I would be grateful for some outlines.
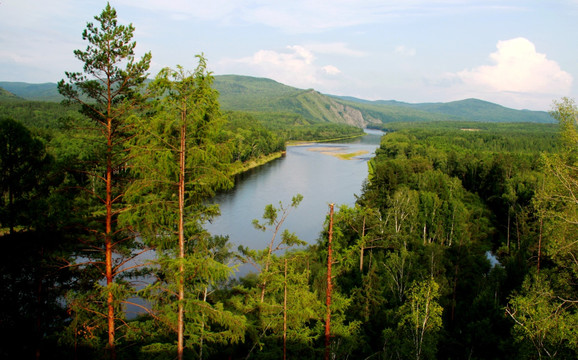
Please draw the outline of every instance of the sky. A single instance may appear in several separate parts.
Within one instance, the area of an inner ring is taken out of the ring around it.
[[[473,98],[489,101],[514,109],[551,110],[553,102],[565,97],[578,100],[578,0],[283,0],[109,0],[116,10],[120,24],[134,24],[137,56],[152,52],[151,77],[164,67],[180,65],[192,70],[197,66],[195,54],[204,54],[214,75],[234,74],[268,78],[302,89],[313,89],[326,94],[358,97],[367,100],[395,100],[413,103],[444,102]],[[85,49],[88,44],[82,40],[82,32],[106,6],[106,0],[0,0],[0,80],[35,83],[56,82],[64,78],[66,71],[82,71],[82,63],[73,56],[74,49]]]

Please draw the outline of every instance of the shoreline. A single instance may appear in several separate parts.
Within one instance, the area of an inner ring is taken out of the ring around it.
[[[229,175],[234,176],[241,174],[250,170],[266,164],[281,157],[285,156],[286,152],[285,150],[276,152],[260,157],[257,159],[251,160],[245,163],[233,163],[233,169]]]
[[[243,173],[258,167],[266,164],[272,161],[282,157],[286,155],[286,150],[283,150],[263,156],[257,159],[252,160],[245,163],[233,163],[233,169],[230,174],[231,176],[235,176]],[[364,136],[367,134],[359,134],[361,135],[356,135],[337,138],[320,140],[304,141],[292,140],[286,142],[286,147],[291,146],[296,146],[309,145],[317,143],[322,143],[339,141],[343,140],[352,139]],[[348,154],[332,154],[332,155],[342,159],[347,159],[349,158]],[[354,156],[363,155],[361,154],[355,154]]]
[[[322,143],[339,141],[357,138],[362,137],[368,135],[364,133],[359,135],[347,136],[338,138],[319,140],[313,140],[309,141],[301,140],[291,140],[286,143],[286,146],[293,146],[308,145],[318,143]]]

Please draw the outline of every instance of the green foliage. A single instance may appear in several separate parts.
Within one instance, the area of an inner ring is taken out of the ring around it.
[[[363,135],[363,129],[344,124],[334,123],[325,123],[314,120],[307,119],[301,115],[288,112],[254,112],[249,113],[269,130],[277,134],[285,141],[324,141],[335,140]]]
[[[49,165],[53,159],[46,154],[44,143],[40,139],[33,137],[29,130],[21,124],[11,119],[0,119],[0,227],[9,229],[12,234],[16,226],[22,226],[27,227],[35,223],[35,207],[40,205],[38,197],[46,185]]]
[[[199,55],[199,64],[192,74],[179,65],[176,70],[163,69],[149,87],[151,94],[157,98],[152,111],[134,119],[136,131],[132,155],[133,171],[137,178],[128,189],[126,199],[132,203],[133,209],[124,213],[120,220],[129,224],[143,237],[144,242],[156,248],[156,278],[141,294],[151,303],[155,320],[167,331],[177,332],[178,342],[176,350],[180,358],[186,349],[202,358],[212,347],[239,341],[244,336],[245,318],[226,311],[221,303],[210,301],[209,293],[232,274],[232,270],[226,263],[228,259],[227,238],[211,238],[201,226],[218,213],[218,207],[205,205],[204,201],[218,190],[232,185],[225,170],[229,161],[227,144],[218,142],[221,116],[216,91],[211,87],[212,75],[206,71],[206,60]],[[158,351],[159,343],[148,350]]]
[[[578,224],[578,218],[576,211],[578,204],[578,200],[575,195],[578,185],[577,181],[578,177],[577,164],[578,166],[578,148],[576,145],[578,141],[578,109],[573,101],[568,99],[563,99],[561,103],[556,103],[556,109],[552,114],[560,123],[560,139],[562,144],[562,148],[560,152],[555,154],[547,154],[543,156],[547,179],[540,193],[541,206],[547,211],[550,217],[571,224]]]
[[[81,107],[75,106],[66,106],[60,103],[33,101],[18,100],[7,103],[3,103],[0,107],[0,117],[4,117],[11,118],[30,128],[42,129],[46,132],[57,133],[64,128],[71,122],[82,122],[82,116],[78,112]]]
[[[374,126],[396,122],[409,121],[413,122],[442,121],[513,122],[552,122],[547,113],[533,111],[508,109],[498,105],[474,99],[443,103],[410,104],[392,101],[366,101],[358,99],[343,97],[325,96],[311,89],[303,90],[292,88],[268,79],[231,75],[216,77],[216,87],[219,91],[223,100],[223,109],[234,110],[255,111],[299,114],[308,120],[325,121],[340,123],[347,123],[362,127],[368,124]]]
[[[132,288],[124,283],[124,279],[134,275],[134,266],[126,266],[130,259],[138,255],[135,250],[140,243],[117,224],[117,217],[124,207],[122,200],[130,177],[126,167],[128,161],[126,143],[131,134],[126,119],[143,100],[139,91],[146,78],[151,59],[150,53],[145,54],[139,61],[135,60],[134,51],[136,44],[132,39],[135,28],[131,25],[118,25],[116,10],[108,4],[99,15],[94,17],[98,24],[88,23],[81,37],[88,43],[86,50],[74,50],[75,57],[83,63],[83,72],[66,72],[67,81],[61,80],[58,84],[58,90],[65,98],[65,103],[80,105],[80,112],[92,121],[100,146],[96,146],[91,167],[83,167],[82,172],[89,175],[90,180],[83,184],[86,193],[91,195],[90,199],[82,199],[90,207],[85,226],[87,232],[92,234],[80,248],[78,262],[93,266],[97,271],[90,275],[97,275],[92,280],[96,285],[101,280],[106,282],[106,288],[95,287],[86,293],[72,292],[69,304],[78,304],[74,299],[85,303],[71,308],[71,312],[88,311],[88,316],[82,319],[82,323],[91,322],[90,317],[105,316],[108,337],[107,348],[111,357],[115,358],[117,324],[125,317],[119,306],[121,300],[128,298]],[[106,293],[106,301],[101,301],[102,290]],[[86,245],[91,251],[86,251]]]
[[[5,102],[10,102],[15,101],[20,99],[19,97],[1,87],[0,88],[0,101]]]
[[[220,116],[217,94],[211,87],[211,75],[206,72],[206,63],[203,57],[199,57],[200,62],[194,73],[190,74],[180,66],[176,70],[164,69],[149,86],[151,93],[159,98],[152,112],[131,118],[137,135],[133,138],[132,151],[133,172],[137,179],[130,185],[125,199],[133,204],[133,210],[122,213],[121,220],[135,227],[144,236],[146,241],[162,248],[170,245],[161,243],[166,239],[174,238],[178,230],[179,204],[177,200],[180,186],[180,178],[184,174],[184,182],[186,223],[195,228],[198,222],[204,222],[217,214],[218,209],[204,205],[203,200],[213,195],[218,190],[232,186],[226,170],[229,154],[227,144],[219,142]],[[181,165],[181,154],[185,160]]]
[[[83,107],[83,113],[98,122],[106,121],[110,118],[120,120],[121,116],[126,112],[126,108],[120,106],[122,101],[138,99],[138,89],[144,83],[151,58],[150,52],[146,54],[139,61],[135,61],[134,54],[136,43],[131,41],[135,29],[131,24],[127,26],[117,24],[116,10],[108,4],[101,14],[94,19],[99,22],[100,28],[89,22],[82,35],[84,40],[90,44],[85,51],[79,50],[74,51],[75,57],[84,63],[84,73],[66,73],[69,83],[62,80],[58,83],[58,91],[70,102],[80,103]],[[91,103],[84,101],[81,95],[87,97],[96,103]],[[106,106],[109,103],[116,105],[111,107]],[[115,128],[121,124],[114,124]]]
[[[283,352],[282,343],[283,333],[286,337],[286,352],[288,357],[297,357],[307,359],[317,358],[319,354],[317,340],[323,330],[320,320],[324,312],[324,308],[317,294],[310,289],[309,283],[311,276],[307,264],[310,260],[309,254],[301,252],[291,252],[280,258],[275,258],[271,261],[267,286],[267,293],[262,302],[260,298],[260,289],[255,284],[234,288],[233,305],[240,311],[246,314],[252,326],[246,342],[250,347],[247,352],[251,358],[265,359],[282,357]]]
[[[70,319],[62,303],[64,297],[74,284],[76,274],[69,268],[61,268],[63,259],[70,257],[67,239],[59,229],[50,231],[44,228],[40,230],[30,230],[0,235],[3,250],[0,254],[0,317],[0,357],[7,359],[26,357],[31,358],[38,354],[50,359],[65,356],[69,349],[59,343],[59,336]]]
[[[397,141],[409,145],[408,141],[418,141],[422,144],[446,150],[462,151],[467,150],[484,151],[533,152],[548,151],[546,152],[556,151],[558,144],[556,143],[558,126],[554,124],[510,123],[480,123],[457,121],[455,122],[396,123],[388,124],[387,129],[394,132],[387,136],[405,136],[406,142]],[[389,140],[386,136],[383,140]]]
[[[515,323],[512,332],[518,342],[525,346],[523,354],[529,358],[555,357],[564,358],[576,357],[578,337],[575,331],[577,318],[577,295],[574,287],[578,274],[578,266],[576,259],[578,248],[575,240],[577,217],[577,202],[574,194],[576,190],[576,150],[578,109],[572,100],[566,98],[556,103],[552,115],[560,124],[561,150],[555,154],[543,154],[544,176],[539,183],[532,201],[540,217],[539,235],[536,270],[526,276],[522,289],[512,295],[507,309],[508,313]]]
[[[265,207],[262,218],[265,222],[261,223],[256,219],[253,220],[253,225],[257,230],[264,231],[270,230],[273,234],[267,247],[261,250],[255,250],[239,245],[239,257],[242,262],[252,264],[259,273],[262,279],[261,302],[263,302],[265,294],[268,278],[271,276],[269,268],[275,259],[275,253],[287,250],[295,246],[301,246],[306,245],[306,242],[302,241],[293,233],[286,229],[281,232],[282,226],[292,210],[298,207],[303,198],[301,194],[293,196],[290,206],[285,206],[280,200],[278,208],[270,204]],[[280,234],[280,239],[277,238]]]
[[[539,358],[568,358],[575,357],[578,353],[578,335],[576,331],[578,320],[575,303],[555,295],[554,291],[550,285],[549,277],[528,276],[520,292],[513,295],[506,311],[515,322],[513,329],[514,339],[525,346],[522,354],[528,358],[535,358],[535,354]]]
[[[223,108],[227,110],[254,111],[265,113],[292,114],[290,116],[297,116],[302,117],[304,121],[315,122],[345,123],[359,127],[364,127],[363,118],[355,119],[345,113],[353,110],[345,107],[334,100],[313,90],[302,90],[283,85],[271,80],[232,75],[218,76],[215,86],[221,95]]]
[[[421,351],[414,341],[407,343],[408,336],[399,335],[398,325],[408,326],[407,318],[402,321],[401,313],[409,313],[410,284],[424,283],[430,279],[439,286],[436,303],[444,309],[440,314],[442,327],[436,327],[443,336],[432,336],[427,346],[429,353],[421,356],[461,357],[476,355],[482,358],[506,357],[514,351],[498,337],[493,339],[494,353],[486,352],[488,338],[480,335],[480,328],[507,336],[511,325],[500,316],[500,307],[506,305],[509,292],[520,286],[527,268],[526,258],[536,253],[540,224],[532,199],[541,185],[540,151],[554,151],[555,128],[548,125],[521,125],[475,124],[479,131],[464,131],[474,124],[448,123],[429,124],[400,124],[398,130],[385,136],[375,158],[370,163],[370,177],[358,202],[360,207],[374,211],[381,240],[373,243],[376,247],[369,249],[367,275],[352,268],[340,274],[338,282],[346,294],[367,293],[362,285],[371,273],[385,286],[375,295],[368,296],[382,305],[355,309],[352,319],[367,319],[362,326],[364,345],[375,350],[383,347],[383,357],[414,357]],[[364,233],[345,231],[339,220],[337,224],[338,243],[346,258],[343,265],[354,263],[348,259],[362,252],[354,250]],[[497,251],[505,268],[494,270],[491,282],[482,280],[490,270],[485,252],[491,249]],[[374,334],[385,334],[384,342],[372,341]],[[374,323],[370,319],[380,315],[384,322]],[[473,308],[483,308],[483,314],[477,315]]]
[[[249,113],[235,112],[226,112],[226,121],[223,129],[227,131],[226,136],[228,142],[231,149],[232,163],[238,162],[242,163],[268,155],[276,152],[285,151],[285,141],[276,133],[267,129],[264,125]]]
[[[187,236],[190,241],[185,257],[181,259],[174,251],[157,252],[157,269],[154,273],[154,281],[140,292],[140,296],[148,300],[152,305],[152,311],[155,327],[155,331],[165,335],[177,332],[177,320],[178,306],[182,305],[184,309],[184,323],[185,349],[199,358],[202,353],[206,355],[216,351],[224,345],[239,342],[244,336],[246,326],[244,317],[224,309],[223,304],[213,297],[213,292],[232,275],[232,269],[225,263],[221,262],[215,252],[219,247],[204,231],[200,230],[199,234]],[[185,287],[185,300],[179,301],[177,296],[179,292],[181,269],[185,269],[183,275]],[[174,343],[174,337],[168,336],[164,341],[164,347]],[[177,353],[175,345],[171,352]]]
[[[347,124],[359,127],[378,127],[395,122],[425,122],[452,121],[526,123],[549,123],[553,122],[546,112],[507,109],[496,104],[474,99],[469,99],[447,103],[433,103],[411,104],[394,101],[368,101],[346,97],[326,96],[311,89],[303,90],[290,87],[268,79],[234,75],[216,76],[215,87],[220,93],[222,106],[227,111],[245,111],[282,114],[300,118],[305,121],[321,123],[325,122]],[[0,82],[0,86],[16,95],[28,100],[57,101],[61,98],[51,84],[33,84]]]
[[[436,350],[436,337],[442,326],[442,314],[443,308],[438,304],[439,295],[439,286],[433,278],[417,283],[415,283],[411,286],[408,293],[408,301],[401,306],[400,311],[402,315],[399,327],[410,334],[411,343],[409,352],[412,358],[418,359],[427,358],[435,358]]]

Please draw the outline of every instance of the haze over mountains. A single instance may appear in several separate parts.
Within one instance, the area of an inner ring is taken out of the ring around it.
[[[475,99],[468,99],[445,103],[421,103],[413,104],[391,100],[370,101],[357,98],[322,94],[312,89],[299,89],[282,84],[270,79],[235,75],[220,75],[215,77],[214,87],[220,92],[220,101],[222,109],[255,112],[296,114],[313,121],[324,122],[344,123],[360,127],[375,126],[390,122],[407,121],[440,121],[445,120],[491,122],[527,122],[550,123],[554,121],[546,111],[517,110],[504,107],[497,104]],[[24,100],[43,101],[58,101],[62,100],[55,83],[34,84],[17,82],[0,82],[0,101]]]

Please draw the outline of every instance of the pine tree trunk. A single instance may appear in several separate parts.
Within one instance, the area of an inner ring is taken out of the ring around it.
[[[363,219],[362,232],[362,238],[360,252],[360,272],[363,272],[364,252],[365,246],[364,240],[365,242],[365,224],[366,220],[365,215]]]
[[[8,208],[9,214],[8,218],[9,224],[9,234],[14,234],[14,222],[15,224],[14,217],[14,196],[13,191],[10,187],[9,190],[9,203]]]
[[[262,303],[264,302],[264,298],[266,289],[267,281],[266,277],[268,273],[271,260],[271,256],[273,251],[274,241],[276,237],[280,224],[278,224],[269,245],[267,259],[266,258],[265,268],[265,272],[264,270],[265,277],[263,281],[262,286],[260,301]]]
[[[284,300],[283,309],[284,313],[283,332],[283,360],[286,360],[287,338],[287,260],[285,257],[284,278]]]
[[[43,297],[44,290],[42,280],[41,270],[37,270],[35,276],[34,276],[36,284],[36,319],[34,335],[35,349],[35,359],[38,360],[41,358],[41,344],[43,337],[42,313],[43,313],[42,305],[44,302]],[[44,247],[41,247],[40,252],[41,258],[44,258]]]
[[[112,252],[112,201],[112,187],[113,179],[112,158],[113,154],[112,129],[112,118],[109,116],[107,120],[107,144],[106,167],[106,192],[105,207],[106,205],[105,252],[106,282],[107,286],[107,304],[108,310],[107,314],[108,336],[108,345],[111,359],[116,359],[115,344],[115,325],[114,302],[114,297],[112,288],[114,279],[113,277]],[[110,113],[110,101],[109,103],[109,115]]]
[[[539,277],[540,272],[541,258],[542,238],[543,224],[543,218],[541,214],[540,217],[539,236],[538,246],[538,250],[537,267],[537,274]]]
[[[181,115],[181,124],[180,163],[179,186],[179,261],[180,259],[179,268],[178,301],[178,317],[177,321],[178,333],[178,337],[177,350],[178,360],[182,360],[184,352],[184,269],[185,249],[184,226],[184,213],[185,181],[185,170],[186,130],[186,108]]]
[[[205,316],[203,312],[202,316],[201,331],[200,342],[199,359],[202,360],[203,358],[204,337],[205,320]],[[203,302],[207,302],[208,291],[208,287],[205,287],[203,295]]]
[[[331,247],[333,231],[333,222],[334,204],[330,204],[330,218],[328,238],[328,252],[327,275],[327,280],[326,303],[326,312],[325,335],[325,360],[329,360],[330,356],[330,336],[331,332],[330,325],[331,312],[330,308],[331,302],[332,285],[331,283],[332,249]]]
[[[510,252],[510,233],[511,215],[511,207],[508,207],[507,227],[507,243],[508,255]]]

